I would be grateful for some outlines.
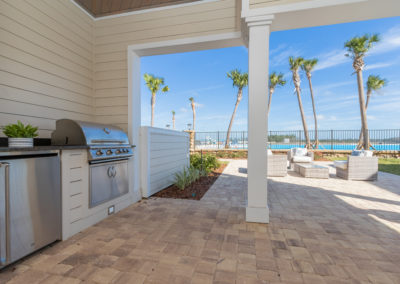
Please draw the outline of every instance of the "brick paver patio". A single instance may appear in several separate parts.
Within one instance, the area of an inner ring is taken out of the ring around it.
[[[347,181],[338,179],[332,174],[330,180],[306,179],[292,173],[283,178],[272,178],[269,182],[270,225],[252,224],[244,222],[246,199],[246,161],[237,160],[231,162],[223,174],[201,201],[162,199],[151,199],[135,204],[64,242],[60,242],[33,255],[0,273],[0,282],[13,284],[58,283],[111,283],[115,284],[138,283],[319,283],[400,283],[400,177],[380,172],[378,182]]]

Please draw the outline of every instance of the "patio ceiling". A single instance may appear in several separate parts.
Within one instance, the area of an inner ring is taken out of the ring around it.
[[[93,16],[96,17],[119,14],[133,11],[146,9],[166,6],[186,3],[195,2],[201,0],[73,0]]]

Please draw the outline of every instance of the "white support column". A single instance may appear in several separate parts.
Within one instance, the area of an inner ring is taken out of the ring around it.
[[[246,210],[246,222],[269,223],[269,211],[267,201],[267,107],[269,55],[269,46],[270,26],[273,16],[253,17],[245,18],[249,28],[249,91],[248,114],[248,204]]]

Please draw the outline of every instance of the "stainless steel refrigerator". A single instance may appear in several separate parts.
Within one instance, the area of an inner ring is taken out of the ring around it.
[[[60,159],[57,151],[37,152],[24,152],[14,152],[0,153],[0,269],[9,264],[57,240],[61,239],[61,196],[60,173]]]

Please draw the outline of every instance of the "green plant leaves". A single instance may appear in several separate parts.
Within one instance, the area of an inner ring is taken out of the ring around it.
[[[19,121],[15,124],[10,124],[5,126],[3,130],[3,132],[7,137],[14,138],[33,138],[38,136],[37,132],[38,128],[39,127],[34,127],[28,123],[25,127],[24,124],[20,121]]]

